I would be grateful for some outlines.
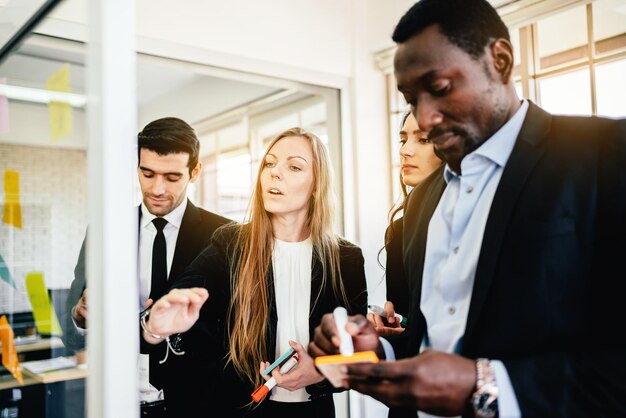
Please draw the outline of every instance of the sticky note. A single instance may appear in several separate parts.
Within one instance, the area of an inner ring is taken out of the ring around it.
[[[23,380],[21,371],[19,367],[19,362],[16,349],[14,342],[14,333],[5,315],[0,316],[0,341],[2,344],[2,363],[5,368],[10,371],[19,383],[23,385]]]
[[[22,227],[22,214],[20,201],[19,174],[16,170],[5,169],[4,174],[4,194],[5,198],[3,214],[3,223],[21,229]]]
[[[379,361],[378,357],[374,351],[364,351],[362,352],[358,352],[351,355],[341,355],[343,354],[329,355],[316,357],[314,361],[316,367],[331,383],[335,388],[343,387],[343,380],[347,377],[342,366],[347,364],[362,363],[378,363]]]
[[[17,288],[6,263],[2,256],[0,254],[0,279],[4,281],[14,288],[15,289]]]
[[[70,104],[65,102],[49,102],[49,112],[50,134],[53,142],[56,142],[72,133],[73,127],[73,119],[72,108]],[[70,68],[68,63],[61,65],[61,68],[54,73],[47,79],[46,86],[50,91],[66,92],[70,92]]]
[[[9,110],[8,99],[6,95],[0,94],[0,133],[4,133],[9,131]],[[0,84],[6,84],[6,78],[0,78]]]
[[[39,272],[31,272],[27,274],[25,282],[27,291],[31,304],[38,333],[45,335],[62,335],[61,327],[53,307],[52,307],[44,281],[43,273]]]

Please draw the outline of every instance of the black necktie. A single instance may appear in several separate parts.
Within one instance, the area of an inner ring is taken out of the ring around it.
[[[163,295],[167,286],[167,259],[166,242],[163,230],[168,222],[165,219],[157,217],[152,221],[158,231],[153,242],[152,261],[152,272],[150,298],[155,301]]]

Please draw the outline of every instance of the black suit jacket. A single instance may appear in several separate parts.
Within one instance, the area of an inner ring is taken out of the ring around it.
[[[385,238],[389,240],[385,245],[386,259],[385,270],[386,300],[393,302],[395,311],[403,315],[408,315],[408,308],[410,296],[408,290],[408,282],[404,270],[402,254],[403,218],[398,218],[388,227],[385,233]]]
[[[469,358],[484,357],[503,361],[523,415],[535,417],[626,416],[626,351],[617,340],[623,337],[626,316],[622,310],[625,284],[622,260],[626,249],[624,238],[626,231],[626,120],[553,116],[531,103],[520,133],[504,170],[490,209],[478,262],[461,354]],[[434,179],[412,191],[405,214],[403,243],[404,263],[412,296],[404,357],[417,354],[426,330],[425,320],[419,308],[428,223],[446,184],[441,178]],[[390,416],[415,416],[415,411],[391,410]]]
[[[394,308],[396,312],[408,317],[409,307],[411,296],[409,292],[408,279],[404,270],[402,244],[403,244],[404,226],[403,216],[393,222],[387,229],[385,233],[385,239],[386,243],[385,247],[386,255],[385,278],[386,284],[386,299],[394,303]],[[444,165],[442,165],[423,180],[428,182],[439,181],[441,186],[443,177]]]
[[[173,285],[180,288],[205,287],[209,292],[209,298],[201,310],[200,322],[210,337],[214,335],[198,345],[205,354],[206,360],[204,366],[209,368],[198,370],[206,396],[213,409],[218,402],[223,416],[252,416],[246,406],[251,400],[251,393],[256,389],[238,375],[231,364],[226,365],[224,359],[228,349],[229,339],[225,324],[228,306],[231,299],[231,266],[237,261],[232,249],[235,231],[242,226],[227,226],[217,231],[213,236],[212,245],[208,246],[188,268],[181,279]],[[360,248],[344,240],[340,240],[340,267],[346,294],[349,304],[346,308],[350,314],[366,314],[367,292],[363,255]],[[309,326],[309,337],[312,342],[315,328],[321,321],[322,316],[345,304],[334,295],[330,281],[322,282],[322,271],[319,259],[314,253],[312,266]],[[270,320],[267,326],[267,352],[270,357],[267,361],[274,362],[277,322],[277,316],[274,292],[273,272],[270,266],[266,284],[270,297]],[[312,399],[317,399],[329,408],[334,408],[331,395],[335,390],[327,381],[320,384],[306,387]],[[253,411],[254,416],[263,416],[263,402],[260,408]]]
[[[193,391],[196,387],[190,384],[187,376],[197,367],[195,353],[192,349],[184,356],[174,356],[170,353],[168,361],[162,365],[157,362],[165,356],[165,343],[154,346],[142,343],[142,352],[150,353],[150,382],[159,389],[163,388],[169,415],[173,417],[184,416],[192,416],[187,413],[188,406],[186,400],[188,396],[193,396]],[[220,226],[231,221],[230,220],[197,207],[192,202],[188,200],[177,239],[175,251],[168,279],[170,286],[176,281],[184,270],[207,245],[214,231]],[[64,340],[66,347],[72,350],[80,350],[85,348],[85,337],[78,334],[75,329],[70,312],[72,308],[77,302],[86,286],[85,265],[85,239],[83,243],[75,270],[75,277],[71,285],[63,321],[65,325]],[[198,328],[193,328],[182,336],[189,340],[201,338],[202,330]]]

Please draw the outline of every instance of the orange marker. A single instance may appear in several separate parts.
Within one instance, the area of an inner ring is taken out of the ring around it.
[[[267,381],[253,392],[251,396],[254,402],[259,402],[275,387],[277,383],[274,377],[273,377]],[[298,362],[298,355],[293,355],[279,370],[280,374],[285,374],[289,372]]]

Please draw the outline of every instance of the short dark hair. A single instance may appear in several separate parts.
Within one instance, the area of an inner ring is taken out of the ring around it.
[[[148,149],[160,155],[165,155],[173,153],[185,153],[189,154],[189,160],[187,165],[189,169],[190,175],[198,163],[199,156],[200,144],[193,128],[183,120],[175,117],[165,117],[148,123],[138,135],[138,153],[140,153],[142,148]]]
[[[474,58],[478,58],[483,55],[485,47],[493,40],[503,38],[510,42],[510,38],[508,29],[492,5],[486,0],[420,0],[411,7],[399,21],[393,33],[392,38],[395,43],[403,43],[422,30],[437,23],[442,34],[446,36],[450,43],[454,44]]]

